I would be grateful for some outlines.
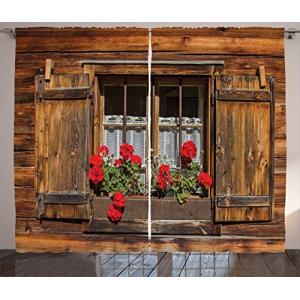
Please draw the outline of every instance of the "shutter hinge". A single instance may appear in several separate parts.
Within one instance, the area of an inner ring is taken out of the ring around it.
[[[39,193],[38,195],[37,193],[36,200],[36,214],[38,219],[40,219],[44,216],[45,212],[45,206],[44,202],[45,198],[45,194],[43,193]]]
[[[45,83],[44,76],[38,76],[38,84],[37,89],[36,93],[37,92],[36,96],[37,100],[42,101],[44,97],[45,85]]]

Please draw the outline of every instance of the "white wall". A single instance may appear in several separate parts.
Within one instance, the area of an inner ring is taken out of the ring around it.
[[[286,248],[296,248],[300,249],[300,78],[299,74],[300,68],[300,34],[298,34],[296,39],[290,40],[286,39],[285,47],[286,63],[286,80],[287,108],[287,185],[286,208]]]
[[[7,35],[0,33],[0,249],[9,248],[15,248],[15,215],[13,181],[13,128],[14,124],[13,120],[14,116],[14,70],[15,48],[15,41],[9,38]],[[286,248],[296,248],[300,249],[300,93],[300,34],[297,34],[295,39],[291,40],[285,39],[287,90],[287,147],[288,151],[287,166],[287,189],[286,212]],[[296,28],[300,29],[300,23],[187,23],[136,23],[132,24],[128,23],[101,23],[34,23],[20,23],[16,24],[12,23],[0,23],[0,28],[11,27],[57,26],[136,26],[150,27],[165,26],[197,26],[201,27],[210,26],[234,26],[238,27],[247,26],[266,26],[275,27]]]
[[[13,138],[14,100],[14,76],[15,54],[15,41],[6,35],[1,33],[0,34],[0,248],[15,248],[15,209],[14,200],[13,177]]]

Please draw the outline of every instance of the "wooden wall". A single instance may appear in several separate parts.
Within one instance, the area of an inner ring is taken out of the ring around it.
[[[147,59],[148,41],[148,30],[140,28],[121,28],[111,29],[89,28],[27,28],[16,30],[15,109],[15,122],[14,145],[15,169],[16,236],[18,251],[32,250],[37,251],[53,250],[58,251],[70,250],[123,249],[132,249],[132,242],[135,241],[135,246],[143,249],[149,247],[146,238],[142,236],[117,236],[113,242],[109,236],[82,236],[82,224],[45,221],[41,223],[35,219],[34,170],[34,131],[35,127],[34,78],[44,67],[46,58],[52,58],[55,63],[55,73],[82,73],[82,65],[77,61],[85,59]],[[259,250],[276,251],[284,249],[284,217],[286,170],[286,111],[285,90],[284,29],[260,28],[162,28],[152,30],[153,60],[225,60],[224,74],[244,74],[255,75],[259,66],[264,64],[267,74],[275,78],[275,162],[274,221],[262,225],[250,224],[222,225],[222,237],[190,238],[187,244],[183,238],[173,238],[166,241],[156,236],[151,249],[180,250],[261,251]],[[108,66],[101,71],[111,72]]]

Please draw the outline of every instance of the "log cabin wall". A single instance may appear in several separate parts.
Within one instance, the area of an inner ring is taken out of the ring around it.
[[[123,59],[146,60],[148,48],[148,30],[141,28],[120,28],[112,29],[90,28],[25,28],[16,30],[15,108],[14,158],[15,164],[16,241],[18,251],[77,251],[116,250],[139,250],[148,249],[147,237],[140,235],[93,235],[83,234],[82,222],[42,221],[36,219],[35,173],[35,76],[44,72],[46,58],[55,61],[54,74],[62,74],[83,73],[83,68],[79,61],[89,59]],[[152,30],[153,60],[221,60],[225,62],[222,75],[256,75],[259,67],[264,65],[267,75],[275,79],[274,163],[274,182],[273,217],[270,222],[236,224],[232,223],[222,224],[220,236],[202,237],[193,236],[153,237],[151,245],[152,250],[223,251],[283,251],[285,236],[284,211],[285,205],[286,159],[286,118],[284,43],[284,30],[271,28],[160,28]],[[106,65],[101,69],[102,73],[112,73],[112,67]],[[128,70],[129,75],[133,69]]]

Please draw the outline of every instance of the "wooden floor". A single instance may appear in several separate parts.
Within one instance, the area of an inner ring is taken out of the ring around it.
[[[158,253],[150,252],[128,253],[17,253],[11,250],[0,250],[0,276],[67,276],[71,277],[78,276],[96,276],[101,277],[124,276],[167,277],[165,276],[196,277],[217,277],[240,276],[300,276],[300,250],[288,250],[284,253],[270,253],[250,254],[244,253],[240,254],[234,253]]]

